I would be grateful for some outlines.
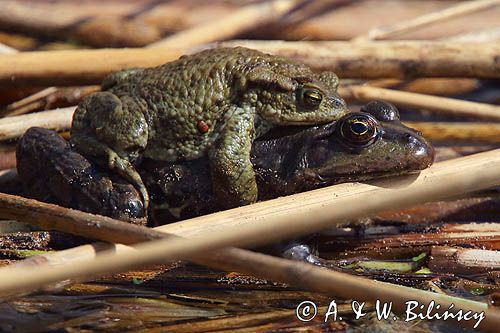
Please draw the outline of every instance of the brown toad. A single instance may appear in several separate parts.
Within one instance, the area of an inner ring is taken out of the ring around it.
[[[314,73],[307,66],[291,62],[287,59],[244,48],[217,48],[182,57],[177,60],[155,68],[125,70],[108,76],[102,84],[103,91],[87,97],[79,106],[74,116],[71,132],[71,141],[77,150],[123,176],[137,187],[147,206],[148,194],[142,180],[135,168],[141,157],[172,162],[195,159],[208,154],[212,179],[217,196],[228,208],[254,202],[258,195],[254,172],[250,159],[250,152],[253,140],[274,126],[285,125],[303,125],[325,123],[339,118],[347,112],[346,103],[337,95],[338,77],[330,72]]]

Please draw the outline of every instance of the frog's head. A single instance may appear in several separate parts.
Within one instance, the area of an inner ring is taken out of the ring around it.
[[[377,101],[369,103],[361,108],[361,112],[353,112],[346,115],[334,123],[318,127],[308,150],[304,152],[302,163],[303,170],[299,173],[316,188],[320,184],[330,184],[348,181],[359,181],[389,176],[413,173],[424,169],[430,166],[434,159],[434,150],[430,143],[422,137],[421,133],[401,124],[397,109],[392,104]]]
[[[247,79],[250,96],[254,97],[252,103],[256,108],[257,113],[263,120],[272,125],[305,125],[325,123],[338,119],[348,112],[345,101],[340,97],[337,91],[339,80],[333,72],[325,72],[318,74],[313,73],[307,67],[301,66],[278,67],[271,69],[265,68],[257,68],[250,73]]]

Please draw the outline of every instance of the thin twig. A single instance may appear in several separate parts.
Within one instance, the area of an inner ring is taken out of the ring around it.
[[[432,110],[438,113],[457,116],[472,116],[485,119],[500,121],[500,106],[482,103],[459,100],[450,98],[433,96],[409,92],[366,86],[348,86],[341,89],[341,95],[346,98],[353,98],[359,101],[365,102],[377,99],[387,101],[398,105],[415,108]]]
[[[441,10],[420,16],[410,20],[399,22],[391,26],[377,28],[371,30],[365,35],[354,38],[355,41],[360,42],[371,40],[387,39],[418,28],[439,22],[445,20],[463,15],[469,14],[477,11],[484,10],[496,5],[500,4],[500,0],[478,0],[476,1],[472,1],[462,2],[454,6]]]
[[[55,87],[48,87],[13,103],[12,103],[0,112],[0,117],[12,116],[19,115],[26,113],[30,109],[25,106],[30,106],[51,95],[59,90]]]

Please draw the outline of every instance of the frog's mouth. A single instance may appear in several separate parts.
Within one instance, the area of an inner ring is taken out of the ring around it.
[[[376,179],[386,178],[400,175],[404,174],[406,175],[417,174],[422,170],[415,170],[404,172],[399,171],[389,172],[384,171],[372,172],[366,172],[362,174],[344,174],[327,172],[316,169],[304,169],[304,178],[309,184],[316,186],[325,186],[349,182],[361,182]]]

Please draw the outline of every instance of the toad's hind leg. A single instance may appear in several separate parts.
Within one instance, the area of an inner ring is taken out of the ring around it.
[[[133,166],[134,162],[147,145],[148,129],[144,116],[137,102],[129,97],[119,98],[110,92],[101,92],[90,95],[80,104],[73,117],[71,132],[71,142],[77,151],[116,172],[134,185],[142,195],[146,209],[149,202],[148,192],[140,176]]]
[[[229,208],[254,203],[257,199],[257,188],[254,171],[250,158],[250,153],[254,137],[254,110],[251,108],[233,106],[233,109],[229,111],[230,115],[222,132],[209,152],[209,157],[214,191],[223,206]]]

